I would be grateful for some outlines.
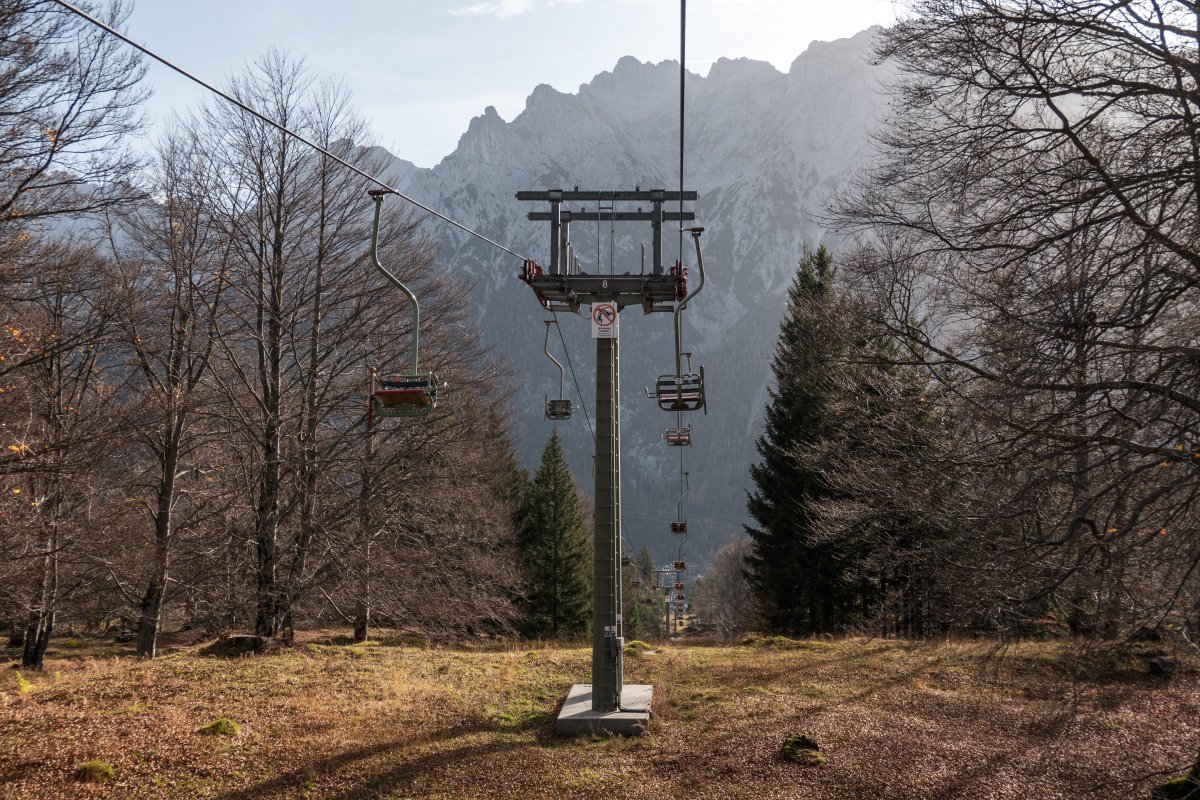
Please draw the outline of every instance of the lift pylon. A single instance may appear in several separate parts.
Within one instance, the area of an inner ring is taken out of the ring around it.
[[[617,313],[630,306],[640,306],[645,314],[678,312],[675,301],[680,298],[680,275],[666,272],[661,261],[663,222],[669,219],[681,222],[695,218],[693,211],[665,212],[664,203],[697,200],[696,192],[647,190],[627,191],[548,190],[518,192],[517,200],[549,202],[549,212],[530,212],[529,220],[550,222],[550,269],[527,260],[519,277],[531,287],[543,309],[579,312],[581,307],[610,302]],[[572,689],[557,723],[560,733],[627,732],[643,729],[649,713],[649,687],[623,685],[623,623],[621,587],[620,496],[619,339],[596,336],[595,501],[592,682]],[[596,263],[594,272],[584,272],[571,248],[570,223],[579,221],[640,221],[651,223],[654,262],[648,273],[643,267],[624,272]],[[593,203],[595,211],[564,209],[571,203]],[[590,705],[587,713],[573,711],[586,698]],[[644,713],[632,711],[644,703]]]

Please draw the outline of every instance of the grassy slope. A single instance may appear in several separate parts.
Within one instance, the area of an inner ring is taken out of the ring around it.
[[[578,648],[465,651],[379,645],[303,647],[285,654],[230,661],[202,657],[187,648],[150,663],[107,657],[56,659],[21,692],[15,670],[0,671],[0,798],[321,798],[594,797],[599,789],[614,797],[793,798],[1146,798],[1151,781],[1129,783],[1138,776],[1186,764],[1200,748],[1200,673],[1189,667],[1165,683],[1132,670],[1102,679],[1071,680],[1070,656],[1054,645],[1017,645],[998,653],[983,644],[925,644],[848,640],[734,647],[676,646],[626,659],[626,681],[655,684],[655,717],[650,735],[634,739],[561,740],[551,733],[557,706],[570,683],[587,680],[589,652]],[[805,733],[820,741],[829,761],[810,769],[779,761],[776,751],[789,733]],[[102,787],[73,782],[73,768],[93,757],[113,763],[117,778]],[[242,726],[237,737],[200,736],[196,729],[224,715]]]

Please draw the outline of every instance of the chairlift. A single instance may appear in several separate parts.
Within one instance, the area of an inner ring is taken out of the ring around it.
[[[690,424],[685,427],[669,428],[664,432],[663,437],[669,446],[691,446],[692,443],[691,430]]]
[[[555,365],[558,369],[560,374],[559,396],[556,400],[545,396],[545,418],[550,420],[557,421],[565,420],[570,418],[573,410],[572,401],[564,397],[564,370],[562,364],[549,353],[548,347],[550,326],[556,324],[556,320],[545,320],[546,328],[544,346],[544,351],[546,355]]]
[[[678,560],[673,562],[674,569],[678,572],[686,571],[686,562],[682,560]]]
[[[661,409],[669,411],[692,411],[701,409],[705,406],[703,366],[697,373],[689,372],[678,374],[662,375],[657,378],[654,394]],[[686,353],[688,360],[690,369],[690,353]]]
[[[371,417],[401,417],[424,416],[436,406],[438,388],[437,376],[433,373],[422,375],[394,375],[383,377],[379,376],[375,368],[369,368],[372,403],[369,413]]]
[[[630,566],[634,563],[632,557],[623,555],[621,558],[621,562],[622,566]]]
[[[681,582],[677,582],[673,584],[674,591],[683,591],[685,588],[685,584]]]
[[[672,534],[687,534],[687,521],[674,521],[669,524]]]
[[[368,191],[375,205],[374,221],[371,244],[371,260],[376,269],[405,294],[411,304],[413,321],[412,327],[413,347],[412,369],[410,374],[400,374],[381,377],[374,367],[369,368],[370,384],[370,402],[368,410],[368,422],[373,421],[374,417],[407,417],[424,416],[435,408],[440,385],[434,372],[422,373],[419,368],[419,306],[415,294],[380,263],[378,256],[378,241],[382,201],[393,190],[377,189]]]
[[[682,353],[680,341],[680,313],[703,288],[705,275],[699,238],[704,228],[690,228],[694,241],[700,278],[699,285],[690,293],[686,294],[686,271],[679,264],[671,270],[677,279],[677,296],[679,300],[674,311],[675,357],[675,374],[662,375],[657,378],[653,392],[646,390],[647,397],[656,398],[661,410],[680,412],[684,411],[707,410],[705,393],[704,370],[702,366],[695,373],[691,367],[691,353]],[[682,366],[682,359],[686,354],[688,363],[686,373]]]

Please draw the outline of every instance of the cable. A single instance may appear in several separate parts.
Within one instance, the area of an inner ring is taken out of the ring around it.
[[[683,196],[685,180],[685,93],[686,71],[686,0],[680,0],[680,129],[679,152],[679,176],[680,184],[679,205],[678,262],[682,271],[684,262],[682,258],[684,231],[683,208]],[[684,455],[684,447],[679,447],[680,486],[679,519],[684,520],[683,508],[688,474],[685,470]],[[686,532],[679,538],[678,561],[686,563],[685,548],[687,536]],[[682,430],[682,410],[677,415],[677,425]],[[684,575],[677,572],[677,583],[681,583]],[[676,346],[679,347],[678,336],[679,331],[677,326],[676,331]],[[677,371],[679,357],[677,349],[676,358]]]
[[[685,91],[686,69],[685,63],[686,43],[686,0],[681,0],[680,51],[680,132],[679,155],[680,188],[679,205],[680,218],[679,223],[678,259],[682,269],[683,236],[684,232],[683,207],[684,175],[685,117]]]
[[[595,433],[577,377],[570,354],[570,352],[557,319],[557,312],[552,311],[555,320],[555,324],[572,379],[580,400],[580,406],[584,413],[591,438],[595,441]],[[632,548],[636,546],[633,537],[629,534],[622,514],[621,525],[621,533],[623,541],[629,541]]]
[[[315,150],[375,184],[391,192],[435,217],[523,261],[527,260],[524,256],[403,193],[381,180],[337,156],[301,135],[280,124],[180,67],[80,9],[65,0],[52,0],[58,5],[79,16],[149,57],[197,84],[251,115]]]

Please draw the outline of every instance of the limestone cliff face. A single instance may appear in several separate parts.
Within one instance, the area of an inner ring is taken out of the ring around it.
[[[745,519],[745,493],[770,377],[769,363],[791,276],[804,248],[829,240],[816,218],[829,197],[872,155],[870,133],[885,116],[888,67],[871,64],[872,30],[848,39],[810,44],[785,75],[763,61],[720,59],[705,77],[688,75],[686,187],[700,192],[697,223],[707,228],[703,240],[709,283],[685,315],[684,345],[707,368],[710,414],[691,415],[696,445],[684,452],[691,485],[686,512],[690,526],[689,552],[701,557],[739,531]],[[538,85],[517,117],[506,123],[491,106],[471,122],[454,152],[431,170],[398,161],[391,176],[415,196],[543,264],[548,262],[548,226],[524,219],[533,206],[514,200],[519,189],[579,188],[678,188],[678,62],[651,64],[627,57],[571,94]],[[627,310],[622,316],[623,505],[628,545],[650,545],[661,558],[674,553],[676,544],[668,530],[678,492],[679,453],[658,438],[675,416],[661,411],[640,392],[674,364],[670,317]],[[515,279],[520,262],[463,235],[430,225],[442,241],[443,265],[470,277],[475,286],[473,300],[485,335],[522,376],[514,403],[523,433],[522,455],[534,464],[552,425],[542,419],[542,395],[557,391],[557,372],[541,353],[542,312],[528,288]],[[625,224],[611,242],[608,225],[576,225],[573,234],[584,272],[639,270],[641,241],[648,241],[649,228]],[[593,347],[585,319],[561,319],[587,404],[593,404]],[[560,426],[577,478],[590,486],[592,442],[582,413]],[[677,235],[664,237],[667,263],[678,257]],[[694,261],[686,241],[684,263]]]

